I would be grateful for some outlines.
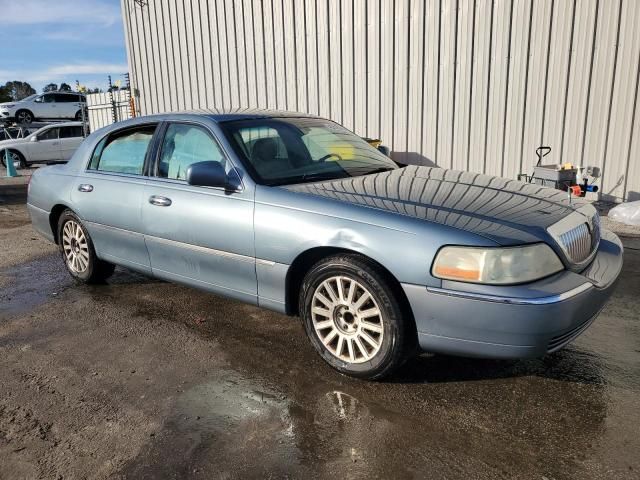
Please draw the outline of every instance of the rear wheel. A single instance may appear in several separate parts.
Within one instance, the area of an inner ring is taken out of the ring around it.
[[[79,218],[70,210],[65,210],[61,215],[58,222],[58,235],[60,251],[68,271],[78,281],[85,283],[101,283],[114,273],[115,265],[99,259],[96,255],[90,235]]]
[[[23,155],[19,152],[15,150],[8,150],[8,152],[6,150],[1,152],[0,151],[0,156],[2,164],[6,169],[7,165],[6,158],[8,153],[9,160],[13,162],[15,168],[18,169],[18,168],[23,169],[27,168],[26,160]]]
[[[405,338],[406,329],[401,307],[387,279],[374,263],[359,255],[344,254],[330,257],[314,265],[305,277],[301,291],[300,303],[301,315],[309,339],[324,360],[341,373],[360,378],[379,379],[389,375],[406,360]]]
[[[28,110],[19,110],[16,114],[16,120],[20,123],[29,124],[33,122],[34,118],[32,113]]]

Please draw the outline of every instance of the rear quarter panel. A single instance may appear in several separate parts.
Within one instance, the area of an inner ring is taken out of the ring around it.
[[[35,171],[32,176],[30,181],[27,204],[33,225],[36,230],[51,241],[54,241],[54,235],[49,220],[50,213],[55,205],[63,205],[72,209],[70,194],[70,189],[74,179],[74,175],[59,166],[42,167]]]

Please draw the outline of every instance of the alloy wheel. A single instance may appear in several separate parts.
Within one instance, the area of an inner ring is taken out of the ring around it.
[[[31,123],[33,119],[31,114],[26,111],[22,111],[18,113],[17,118],[20,124],[21,123]]]
[[[74,272],[79,273],[85,272],[89,265],[89,249],[87,240],[80,224],[72,220],[70,220],[64,224],[63,230],[62,243],[65,256],[68,267]]]
[[[10,160],[13,164],[16,170],[22,168],[22,164],[20,156],[16,153],[10,151],[8,156]],[[6,152],[1,150],[0,155],[0,159],[3,166],[5,167],[7,166],[6,161]]]
[[[336,357],[343,361],[350,363],[361,363],[371,360],[379,351],[382,345],[384,329],[382,313],[372,294],[360,283],[350,277],[342,276],[334,276],[323,281],[315,290],[311,306],[312,321],[316,334],[327,350]]]

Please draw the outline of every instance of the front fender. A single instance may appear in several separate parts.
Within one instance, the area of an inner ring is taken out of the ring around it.
[[[256,258],[290,266],[298,256],[312,248],[331,247],[355,251],[374,260],[386,268],[399,282],[439,287],[441,281],[431,276],[430,269],[433,258],[442,245],[454,243],[483,246],[495,245],[488,239],[451,227],[381,210],[298,193],[283,189],[259,186],[256,190],[255,225]]]

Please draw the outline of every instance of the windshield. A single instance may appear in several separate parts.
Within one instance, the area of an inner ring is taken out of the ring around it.
[[[362,139],[338,124],[329,120],[313,118],[272,118],[266,119],[235,121],[221,124],[237,153],[244,159],[253,176],[261,183],[268,185],[280,185],[359,176],[398,168],[396,163]]]
[[[38,94],[34,94],[20,100],[21,101],[30,101],[34,99],[40,95]]]

